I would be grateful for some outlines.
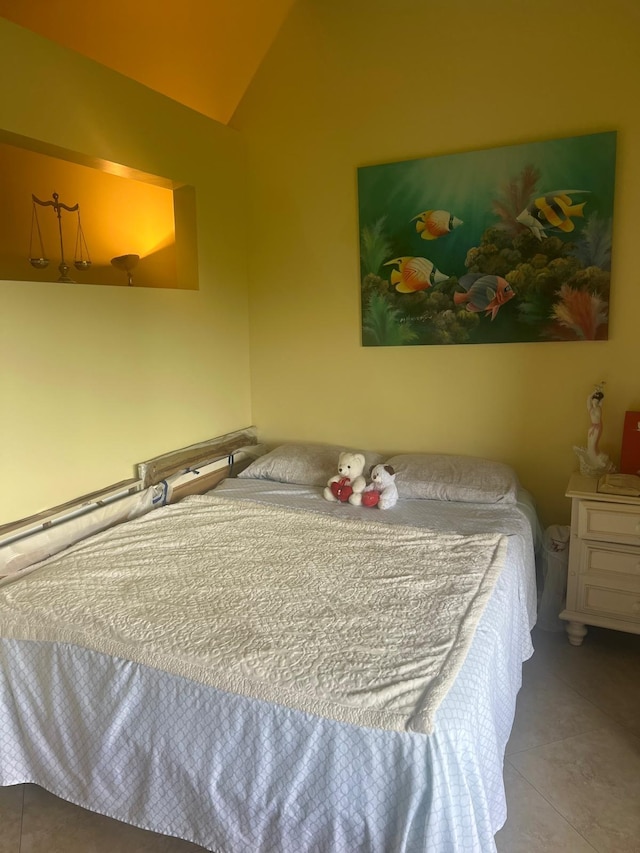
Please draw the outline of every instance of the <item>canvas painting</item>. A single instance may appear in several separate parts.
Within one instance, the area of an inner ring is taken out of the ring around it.
[[[362,319],[363,346],[389,346],[604,340],[608,335],[616,140],[615,132],[602,133],[358,168]]]

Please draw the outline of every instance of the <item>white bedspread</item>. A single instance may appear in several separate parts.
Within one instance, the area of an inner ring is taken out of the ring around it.
[[[406,525],[448,533],[502,533],[508,542],[504,568],[487,603],[462,666],[438,710],[431,735],[355,726],[228,692],[148,666],[71,644],[4,638],[0,627],[0,786],[33,781],[67,800],[134,825],[189,840],[217,853],[317,853],[321,851],[363,851],[377,853],[495,853],[494,835],[506,819],[503,767],[504,750],[512,725],[522,663],[533,652],[529,630],[535,619],[536,596],[533,545],[538,526],[530,497],[524,493],[516,506],[460,504],[410,499],[383,513],[323,501],[320,489],[229,479],[215,493],[235,504],[261,502],[343,519],[364,516],[385,525]],[[27,577],[0,587],[0,600],[28,586],[35,594],[37,586]],[[98,595],[98,617],[108,608]],[[26,594],[15,607],[29,607]]]
[[[234,502],[210,495],[193,497],[95,537],[44,563],[37,571],[4,589],[0,604],[0,625],[3,637],[71,643],[147,665],[227,691],[270,701],[341,722],[383,729],[432,732],[435,713],[462,665],[481,615],[505,562],[507,538],[499,533],[457,534],[373,521],[333,517],[252,502]]]

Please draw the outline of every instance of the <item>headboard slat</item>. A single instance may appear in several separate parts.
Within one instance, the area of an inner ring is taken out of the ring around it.
[[[4,539],[18,531],[26,532],[30,529],[40,529],[46,527],[83,509],[116,499],[125,495],[139,491],[141,487],[139,479],[131,478],[111,485],[105,488],[82,496],[35,514],[0,526],[0,538]]]
[[[257,435],[255,427],[249,427],[244,429],[229,433],[212,439],[161,455],[138,465],[138,475],[142,484],[142,488],[157,484],[173,474],[191,467],[203,466],[208,463],[224,457],[244,446],[257,444]]]

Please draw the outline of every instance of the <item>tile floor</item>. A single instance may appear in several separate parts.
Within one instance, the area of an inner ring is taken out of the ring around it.
[[[555,853],[560,850],[569,853],[640,853],[640,636],[591,627],[581,647],[570,646],[562,634],[534,630],[535,655],[524,665],[523,687],[519,695],[515,722],[507,749],[505,771],[509,820],[496,837],[498,853]]]
[[[519,696],[516,718],[505,761],[505,775],[509,813],[507,823],[495,838],[500,853],[640,853],[640,636],[591,628],[581,648],[570,647],[563,635],[534,631],[535,656],[524,665],[524,684]],[[32,784],[0,789],[0,853],[196,853],[202,849],[189,843],[136,829],[65,803]]]

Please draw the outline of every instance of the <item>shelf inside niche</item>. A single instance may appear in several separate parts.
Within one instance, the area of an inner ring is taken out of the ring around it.
[[[0,131],[0,178],[4,199],[0,214],[0,280],[58,282],[61,256],[59,225],[62,231],[65,258],[73,282],[79,285],[129,286],[129,274],[111,263],[112,258],[133,254],[140,256],[131,276],[132,287],[197,290],[198,283],[195,201],[195,191],[193,187],[111,162],[68,151],[7,132]],[[52,206],[34,205],[32,195],[43,201],[52,200],[54,192],[68,206],[79,205],[83,232],[91,262],[87,269],[75,270],[74,265],[78,215],[61,209],[60,223]],[[44,268],[33,268],[28,256],[41,257],[41,244],[50,263]],[[34,228],[34,206],[38,229]]]

